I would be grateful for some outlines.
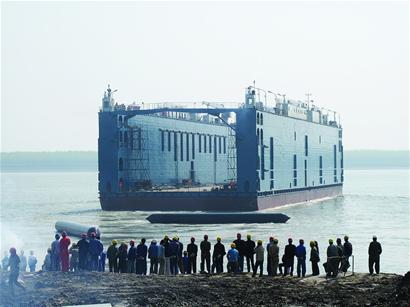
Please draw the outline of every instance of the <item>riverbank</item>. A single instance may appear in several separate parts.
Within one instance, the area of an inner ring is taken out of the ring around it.
[[[324,276],[300,279],[295,277],[257,277],[253,278],[248,274],[232,276],[227,274],[208,276],[204,275],[152,276],[137,276],[133,274],[116,274],[91,272],[79,273],[40,272],[32,274],[25,274],[24,279],[26,290],[15,289],[16,296],[12,297],[8,292],[8,288],[3,286],[0,292],[0,306],[54,306],[110,303],[114,306],[229,306],[237,305],[246,306],[258,305],[267,306],[410,306],[410,273],[404,276],[392,274],[369,275],[361,273],[327,280]]]

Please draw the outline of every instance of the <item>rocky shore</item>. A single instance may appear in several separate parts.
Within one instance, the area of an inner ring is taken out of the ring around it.
[[[0,306],[55,306],[110,303],[115,306],[256,306],[410,306],[410,272],[403,276],[392,274],[369,275],[361,273],[327,280],[324,276],[300,279],[295,277],[258,277],[252,278],[249,274],[235,275],[226,274],[209,276],[203,275],[153,276],[137,276],[133,274],[117,274],[89,272],[79,273],[40,272],[24,276],[25,291],[15,288],[15,296],[11,296],[6,285],[2,285],[0,295]]]

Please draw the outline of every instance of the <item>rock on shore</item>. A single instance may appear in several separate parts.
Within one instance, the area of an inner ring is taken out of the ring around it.
[[[3,284],[0,294],[0,306],[56,306],[107,303],[117,306],[231,306],[239,305],[244,306],[401,306],[410,306],[410,272],[403,276],[392,274],[383,274],[370,276],[366,274],[358,274],[326,280],[325,276],[300,279],[295,277],[258,277],[252,278],[250,274],[232,275],[225,274],[219,275],[137,276],[133,274],[120,274],[89,272],[79,273],[40,272],[32,274],[25,274],[24,279],[26,290],[15,288],[15,296],[11,296],[7,287]]]

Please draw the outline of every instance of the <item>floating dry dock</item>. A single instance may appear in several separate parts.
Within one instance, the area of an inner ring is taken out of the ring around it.
[[[266,213],[244,212],[242,213],[161,213],[149,215],[146,219],[151,223],[174,224],[225,224],[248,223],[248,224],[255,223],[285,223],[290,218],[286,215],[281,213]]]

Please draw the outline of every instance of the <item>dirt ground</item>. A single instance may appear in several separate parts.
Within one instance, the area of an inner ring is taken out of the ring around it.
[[[3,284],[1,288],[0,306],[55,306],[110,303],[114,306],[235,306],[392,306],[410,306],[410,272],[403,276],[392,274],[383,274],[370,276],[366,274],[358,274],[326,280],[324,276],[300,279],[295,277],[258,277],[252,278],[249,274],[233,275],[226,274],[218,275],[138,276],[134,274],[120,274],[89,272],[79,273],[40,272],[32,274],[26,274],[23,281],[27,290],[15,289],[15,296],[11,295],[7,285]]]

